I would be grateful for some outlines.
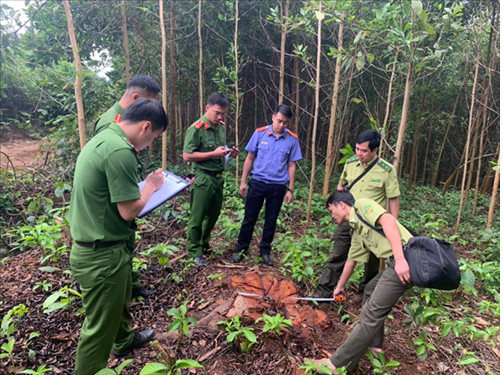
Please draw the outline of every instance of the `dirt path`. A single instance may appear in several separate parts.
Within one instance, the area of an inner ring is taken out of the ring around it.
[[[40,150],[41,146],[46,142],[41,140],[33,139],[17,139],[3,142],[0,143],[0,168],[8,168],[9,170],[16,169],[24,169],[30,167],[34,167],[42,165],[44,162],[47,151]]]

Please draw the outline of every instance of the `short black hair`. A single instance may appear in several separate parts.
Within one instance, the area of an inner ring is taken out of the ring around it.
[[[217,92],[213,92],[208,98],[207,102],[206,104],[210,106],[214,105],[218,105],[224,108],[226,108],[229,106],[229,102],[227,98],[226,98],[221,94]]]
[[[277,115],[277,113],[281,113],[282,114],[288,118],[291,119],[293,115],[291,110],[289,106],[285,104],[281,104],[276,107],[273,112],[273,115]]]
[[[330,204],[332,205],[336,205],[340,202],[343,202],[349,206],[353,207],[355,200],[353,196],[350,192],[349,190],[345,189],[341,190],[337,190],[332,193],[327,200],[326,207],[328,208]]]
[[[146,91],[146,93],[157,95],[161,90],[158,83],[150,76],[146,75],[139,74],[134,76],[131,80],[127,86],[127,89],[136,88],[140,88]]]
[[[357,144],[361,144],[367,142],[369,142],[369,150],[373,150],[379,147],[380,145],[381,138],[381,134],[375,130],[365,130],[358,135],[356,142]]]
[[[155,131],[162,129],[162,132],[166,130],[168,124],[168,120],[164,109],[160,103],[156,99],[139,98],[132,103],[126,110],[122,117],[122,121],[128,121],[135,123],[142,121],[150,121],[152,124],[152,130]]]

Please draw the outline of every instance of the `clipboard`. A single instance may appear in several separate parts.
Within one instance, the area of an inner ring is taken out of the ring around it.
[[[163,171],[164,177],[164,184],[160,189],[153,193],[146,205],[138,215],[138,218],[142,218],[153,210],[167,201],[189,186],[190,186],[190,182],[168,171]],[[138,183],[140,190],[142,189],[146,182],[145,180]]]

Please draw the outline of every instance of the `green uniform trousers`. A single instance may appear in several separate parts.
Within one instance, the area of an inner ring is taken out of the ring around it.
[[[384,321],[398,300],[414,284],[409,284],[403,285],[396,274],[394,267],[394,261],[390,260],[387,263],[388,267],[382,272],[377,275],[365,288],[364,295],[370,297],[364,304],[359,321],[355,326],[347,340],[338,349],[331,357],[330,359],[336,368],[346,366],[348,373],[355,368],[369,346],[381,347],[382,343],[384,328]]]
[[[218,219],[222,205],[223,199],[224,177],[215,177],[202,172],[198,170],[198,174],[191,187],[190,208],[190,215],[187,228],[187,246],[190,257],[194,258],[202,255],[204,250],[210,249],[209,243],[212,231]]]
[[[327,265],[321,274],[319,283],[316,289],[316,293],[321,296],[327,298],[331,298],[333,295],[333,291],[336,287],[343,270],[351,245],[351,228],[349,222],[345,222],[337,227],[334,239],[334,244],[332,256],[327,261]],[[363,300],[363,291],[366,285],[377,275],[379,268],[379,261],[375,255],[371,253],[368,261],[365,265],[365,269],[364,274],[359,284],[359,293]]]
[[[82,328],[78,343],[75,367],[75,375],[93,375],[101,369],[106,367],[111,349],[117,352],[124,351],[131,343],[133,339],[132,318],[129,312],[129,305],[131,297],[131,249],[126,240],[124,243],[110,247],[97,249],[84,247],[74,244],[71,251],[70,262],[73,276],[80,285],[82,293],[82,301],[86,316]]]

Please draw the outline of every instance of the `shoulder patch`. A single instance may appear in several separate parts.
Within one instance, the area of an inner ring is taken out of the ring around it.
[[[204,122],[202,121],[200,121],[196,123],[195,122],[194,126],[196,129],[200,129],[204,124]]]
[[[298,135],[294,133],[289,130],[287,130],[288,134],[289,134],[295,138],[298,138]]]
[[[392,167],[392,165],[391,165],[387,162],[383,160],[380,160],[378,163],[378,165],[384,169],[384,170],[388,172],[391,171]]]
[[[264,126],[256,129],[257,132],[261,132],[267,130],[268,128],[268,126]]]
[[[354,162],[358,160],[358,157],[355,155],[354,155],[345,161],[347,162],[345,163],[349,163]]]
[[[122,118],[121,115],[117,114],[116,115],[114,121],[115,124],[119,124],[119,122],[120,122]]]

